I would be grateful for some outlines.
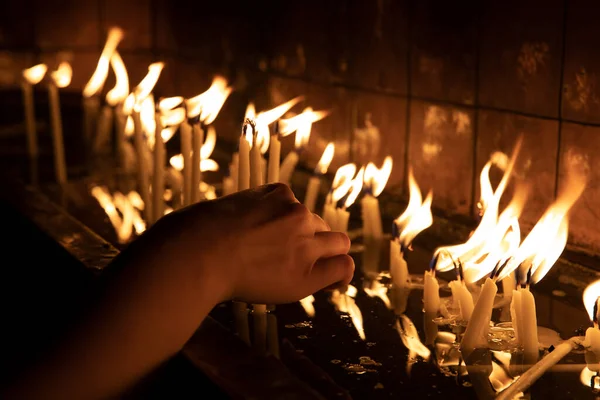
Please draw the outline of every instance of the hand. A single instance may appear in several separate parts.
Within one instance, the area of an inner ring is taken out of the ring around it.
[[[202,278],[195,270],[206,270],[223,293],[223,300],[232,298],[256,303],[282,303],[296,301],[319,290],[337,283],[348,284],[352,278],[354,270],[353,260],[347,255],[350,245],[349,237],[339,232],[333,232],[321,218],[299,203],[288,186],[280,183],[242,192],[214,201],[200,203],[168,215],[155,226],[156,230],[173,238],[173,248],[168,252],[188,265],[190,277]]]

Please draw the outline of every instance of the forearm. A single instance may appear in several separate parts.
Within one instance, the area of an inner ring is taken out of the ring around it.
[[[222,293],[208,265],[199,260],[190,268],[180,268],[175,265],[176,256],[152,243],[141,243],[123,254],[114,261],[126,265],[115,265],[119,271],[109,281],[97,305],[64,343],[40,365],[35,368],[7,393],[6,398],[43,398],[47,399],[80,398],[103,398],[121,391],[181,349],[205,316],[222,298]],[[173,263],[172,268],[165,268],[165,263]]]

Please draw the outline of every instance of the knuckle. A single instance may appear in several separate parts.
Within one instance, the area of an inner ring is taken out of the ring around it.
[[[312,218],[312,214],[306,206],[300,203],[294,203],[291,207],[291,214],[292,216],[300,221],[308,221]]]

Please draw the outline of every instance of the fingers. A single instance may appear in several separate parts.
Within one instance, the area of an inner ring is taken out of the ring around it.
[[[318,233],[319,232],[326,232],[331,231],[331,229],[327,223],[318,215],[315,213],[312,214],[313,219],[314,231]]]
[[[316,292],[324,288],[338,284],[345,285],[349,284],[352,279],[354,272],[354,260],[348,255],[344,254],[332,257],[320,259],[314,264],[308,278],[308,284],[312,293]]]
[[[313,260],[317,260],[323,258],[328,258],[340,255],[344,255],[348,253],[350,248],[350,241],[348,237],[345,233],[337,232],[316,232],[311,245],[314,249],[311,255],[313,256]]]

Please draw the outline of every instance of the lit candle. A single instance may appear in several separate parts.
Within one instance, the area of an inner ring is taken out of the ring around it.
[[[126,121],[128,116],[131,112],[131,108],[135,99],[131,97],[127,113],[124,112],[124,104],[129,92],[129,79],[128,74],[122,59],[116,50],[110,58],[110,64],[115,74],[116,80],[115,86],[106,94],[106,102],[111,106],[116,130],[116,146],[115,146],[121,167],[124,165],[123,155],[124,151]]]
[[[223,196],[226,196],[234,193],[235,191],[235,187],[234,182],[231,176],[227,176],[223,178]]]
[[[315,209],[316,203],[321,181],[321,177],[326,174],[330,164],[333,159],[335,148],[333,143],[329,143],[326,147],[315,169],[314,174],[309,180],[305,197],[304,204],[312,213]]]
[[[191,204],[191,197],[192,179],[191,175],[192,167],[191,153],[192,145],[192,128],[187,119],[181,124],[180,133],[180,142],[181,152],[183,159],[183,205],[187,206]]]
[[[196,123],[192,125],[192,142],[191,171],[191,204],[197,203],[200,199],[200,183],[202,180],[202,175],[200,166],[201,162],[201,149],[204,139],[204,131],[200,125],[200,123]]]
[[[394,286],[398,288],[406,288],[410,286],[410,281],[407,263],[406,262],[403,257],[403,253],[401,249],[401,245],[397,239],[391,239],[390,242],[390,272]]]
[[[344,165],[337,170],[334,177],[331,190],[326,200],[323,213],[323,219],[330,227],[332,231],[339,231],[337,217],[338,216],[337,209],[337,203],[351,190],[353,182],[353,178],[356,172],[356,165],[351,163]]]
[[[238,190],[238,183],[239,161],[239,153],[235,152],[232,157],[232,161],[230,164],[230,172],[233,183],[234,192]]]
[[[274,183],[279,182],[280,178],[280,163],[281,143],[276,128],[276,133],[270,137],[270,143],[269,150],[268,171],[268,175],[267,179],[268,183]]]
[[[157,111],[155,121],[156,119],[154,135],[154,157],[153,168],[154,166],[152,190],[153,199],[152,203],[153,217],[153,222],[158,221],[164,214],[165,205],[164,202],[164,171],[166,159],[166,153],[165,144],[162,137],[162,126],[160,118],[161,113]]]
[[[263,171],[262,158],[259,144],[257,140],[257,137],[255,121],[247,119],[245,128],[251,130],[252,146],[250,153],[250,188],[257,188],[263,184]]]
[[[67,172],[64,147],[62,119],[60,108],[59,88],[65,88],[70,84],[72,76],[72,70],[70,64],[66,62],[62,62],[59,66],[57,70],[51,73],[52,82],[48,85],[49,95],[50,110],[54,155],[54,159],[56,182],[62,185],[66,183],[67,179]]]
[[[423,294],[424,308],[425,312],[431,314],[437,314],[440,307],[439,284],[435,275],[435,269],[430,270],[426,270],[424,274],[424,296]]]
[[[459,310],[459,316],[462,321],[469,321],[472,315],[474,309],[474,305],[473,298],[462,279],[456,280],[449,283],[449,286],[451,290],[454,304]]]
[[[586,330],[585,339],[583,345],[586,348],[585,357],[588,369],[595,372],[600,372],[600,338],[599,319],[600,313],[599,309],[600,293],[600,280],[598,280],[589,285],[584,291],[583,296],[583,302],[593,325]]]
[[[461,344],[461,350],[465,359],[470,353],[479,347],[487,347],[487,337],[494,301],[497,291],[497,286],[493,277],[487,278],[481,289],[480,295],[476,303],[470,319],[466,328]]]
[[[381,169],[379,169],[372,163],[368,164],[365,171],[365,183],[366,193],[361,202],[362,209],[363,229],[363,236],[366,238],[372,238],[377,239],[383,237],[383,232],[379,204],[377,197],[383,191],[391,173],[393,163],[392,159],[389,155],[385,160]]]
[[[33,95],[33,86],[39,83],[43,78],[47,70],[47,66],[44,64],[39,64],[23,71],[23,78],[21,85],[23,97],[24,109],[25,125],[27,141],[28,154],[31,159],[36,158],[39,152],[38,148],[37,133],[35,117],[35,105]]]
[[[250,188],[250,145],[249,139],[251,139],[247,137],[246,126],[245,124],[241,135],[239,140],[238,165],[238,191],[246,190]]]
[[[134,109],[132,115],[134,123],[134,143],[137,157],[138,177],[138,187],[141,198],[144,204],[144,219],[147,221],[152,221],[153,215],[150,194],[150,170],[148,154],[148,149],[145,137],[145,133],[150,131],[149,127],[154,125],[154,104],[152,96],[147,96],[138,109]]]
[[[343,207],[337,208],[336,225],[336,230],[340,232],[347,233],[350,213],[346,209],[350,207],[355,201],[360,193],[363,184],[364,174],[364,166],[359,171],[354,179],[352,180],[349,193],[346,198]]]

